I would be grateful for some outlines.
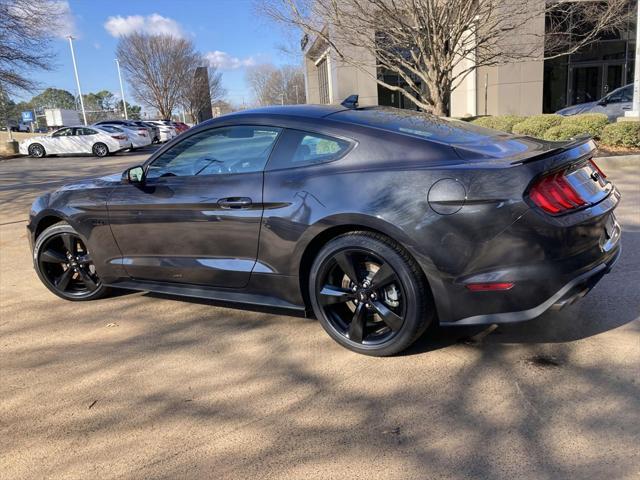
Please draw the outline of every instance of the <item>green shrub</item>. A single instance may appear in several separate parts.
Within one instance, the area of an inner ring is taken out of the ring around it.
[[[580,128],[584,131],[582,133],[587,134],[599,140],[603,129],[609,124],[607,115],[600,113],[594,113],[592,114],[581,114],[572,116],[568,116],[563,119],[562,124],[564,126],[575,126]]]
[[[495,117],[491,116],[483,116],[485,117],[480,117],[473,120],[469,123],[483,127],[488,128],[494,128],[495,122]]]
[[[555,141],[564,141],[581,135],[585,135],[585,131],[583,127],[579,125],[566,124],[562,123],[562,124],[551,128],[546,131],[543,136],[544,140]]]
[[[601,143],[610,146],[617,146],[633,148],[640,148],[640,122],[632,121],[621,121],[623,122],[613,123],[608,125],[602,130],[601,137]]]
[[[484,127],[493,129],[509,133],[512,133],[513,126],[523,121],[525,117],[513,115],[501,115],[499,116],[493,116],[481,117],[474,120],[471,123]]]
[[[515,134],[532,136],[533,137],[542,138],[547,130],[561,124],[564,118],[560,115],[554,114],[542,114],[529,117],[514,126],[512,130]]]

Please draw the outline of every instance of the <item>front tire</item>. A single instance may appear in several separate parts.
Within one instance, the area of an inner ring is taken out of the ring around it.
[[[37,143],[34,143],[28,147],[28,152],[31,157],[36,158],[41,158],[45,157],[46,153],[46,152],[43,146]]]
[[[426,280],[415,261],[396,243],[384,236],[370,232],[352,232],[333,239],[322,248],[314,261],[309,279],[309,294],[315,315],[329,335],[340,344],[353,351],[372,356],[389,356],[405,350],[423,334],[435,317],[435,309]]]
[[[109,154],[109,150],[107,146],[103,143],[97,143],[93,145],[92,151],[95,156],[101,158],[105,157]]]
[[[83,241],[74,229],[68,223],[60,222],[45,229],[36,240],[33,253],[34,265],[39,278],[48,289],[61,298],[73,301],[84,301],[102,298],[110,293],[110,289],[103,284],[97,275],[93,261]]]

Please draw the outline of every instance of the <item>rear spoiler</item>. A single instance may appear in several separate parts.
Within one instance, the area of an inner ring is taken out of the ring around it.
[[[597,147],[592,138],[588,137],[579,137],[573,140],[539,154],[535,154],[529,157],[520,158],[510,163],[513,165],[520,165],[546,159],[552,157],[556,158],[560,163],[566,160],[577,160],[581,158],[591,156],[594,154]]]

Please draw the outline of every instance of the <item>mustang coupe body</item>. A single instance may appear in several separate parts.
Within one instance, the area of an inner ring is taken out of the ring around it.
[[[81,181],[40,197],[32,206],[28,227],[35,267],[43,283],[59,296],[71,300],[88,300],[106,295],[110,287],[150,291],[314,313],[331,337],[349,349],[371,355],[391,355],[408,347],[432,324],[478,324],[526,321],[582,297],[611,267],[619,255],[620,228],[613,213],[620,199],[619,192],[592,160],[595,146],[589,138],[559,144],[515,136],[424,114],[394,109],[307,105],[256,109],[227,115],[202,123],[160,148],[144,164],[115,175]]]

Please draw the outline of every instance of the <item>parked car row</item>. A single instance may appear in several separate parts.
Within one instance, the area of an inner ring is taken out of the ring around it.
[[[19,143],[19,153],[37,158],[52,154],[79,154],[88,153],[101,157],[127,149],[131,151],[148,146],[154,143],[162,143],[170,140],[182,132],[189,128],[186,124],[164,120],[152,121],[124,120],[109,120],[98,122],[89,126],[78,125],[61,128],[48,135],[33,137],[24,140]]]
[[[131,147],[131,141],[128,135],[122,130],[110,130],[94,126],[87,127],[83,126],[63,127],[49,135],[33,137],[24,140],[19,143],[19,153],[37,158],[41,158],[50,154],[71,154],[90,153],[98,157],[103,157]]]

